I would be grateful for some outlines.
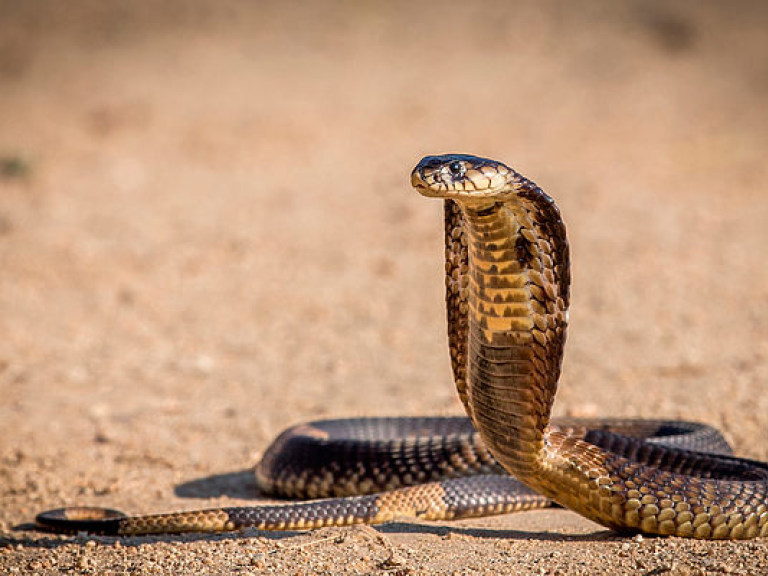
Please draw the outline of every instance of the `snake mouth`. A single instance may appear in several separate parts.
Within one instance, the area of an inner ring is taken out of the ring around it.
[[[462,200],[466,202],[504,199],[515,193],[515,187],[510,185],[515,174],[513,170],[499,162],[475,156],[459,154],[448,154],[436,156],[428,156],[422,159],[411,173],[411,185],[426,197]]]

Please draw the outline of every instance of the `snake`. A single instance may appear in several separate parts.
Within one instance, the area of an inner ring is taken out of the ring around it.
[[[301,424],[284,431],[265,452],[254,473],[262,493],[307,501],[129,516],[111,508],[73,506],[46,511],[36,516],[36,525],[44,530],[121,535],[242,530],[303,530],[331,526],[385,523],[401,519],[452,520],[560,505],[618,533],[638,533],[709,539],[748,539],[768,536],[768,464],[735,456],[723,436],[709,424],[672,420],[550,418],[560,376],[566,337],[570,297],[570,251],[563,218],[555,202],[540,187],[502,162],[470,155],[448,154],[424,157],[411,172],[411,184],[422,196],[444,200],[446,306],[450,356],[454,382],[467,417],[329,419]]]

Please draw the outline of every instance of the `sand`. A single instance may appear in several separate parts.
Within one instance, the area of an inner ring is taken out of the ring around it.
[[[298,421],[335,416],[461,414],[449,371],[442,299],[441,205],[412,191],[407,173],[423,155],[454,150],[506,160],[556,198],[566,219],[573,250],[574,279],[570,334],[555,414],[682,418],[708,421],[722,428],[740,455],[768,460],[768,113],[767,6],[760,2],[539,2],[523,3],[307,2],[298,7],[246,2],[0,2],[0,573],[79,574],[767,574],[768,542],[709,543],[670,538],[623,538],[562,509],[451,523],[401,522],[379,528],[130,538],[49,535],[25,529],[39,510],[73,504],[108,506],[138,513],[260,502],[249,471],[275,434]]]

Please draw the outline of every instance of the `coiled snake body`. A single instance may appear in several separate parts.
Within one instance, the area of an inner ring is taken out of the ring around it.
[[[277,530],[391,521],[402,516],[435,520],[487,515],[545,506],[554,501],[616,531],[722,539],[742,539],[768,535],[768,464],[730,456],[730,449],[718,432],[707,425],[677,421],[617,420],[574,420],[550,423],[550,413],[558,381],[568,318],[570,273],[569,252],[563,221],[554,202],[536,185],[500,162],[462,154],[425,157],[412,172],[411,183],[422,195],[444,199],[446,240],[446,296],[450,352],[456,386],[469,418],[336,420],[308,423],[285,431],[269,449],[255,472],[263,491],[291,497],[324,498],[308,502],[135,516],[100,508],[62,508],[38,514],[37,525],[51,530],[130,534],[233,530],[248,527]]]

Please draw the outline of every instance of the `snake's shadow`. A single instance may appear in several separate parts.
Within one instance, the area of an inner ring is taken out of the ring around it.
[[[178,484],[174,489],[174,495],[185,498],[213,498],[225,496],[238,499],[264,499],[257,487],[253,470],[249,469],[239,471],[208,476]]]
[[[0,536],[0,550],[20,546],[31,549],[53,549],[75,544],[85,546],[88,541],[93,540],[109,546],[119,541],[123,547],[134,548],[157,542],[177,543],[194,542],[246,541],[255,537],[273,541],[289,540],[305,533],[298,531],[261,531],[254,529],[247,529],[240,532],[165,534],[134,536],[122,536],[74,535],[68,538],[58,535],[54,537]],[[531,540],[551,542],[607,542],[626,541],[628,537],[603,529],[581,534],[564,534],[556,532],[527,531],[511,529],[485,528],[462,526],[451,526],[402,522],[394,522],[377,526],[372,528],[385,535],[398,534],[431,534],[438,537],[445,538],[453,534],[482,539],[505,540]],[[23,524],[12,527],[15,532],[34,531],[39,530],[32,524]],[[328,539],[324,534],[318,534],[317,539]],[[276,548],[266,553],[274,553],[280,549]]]

